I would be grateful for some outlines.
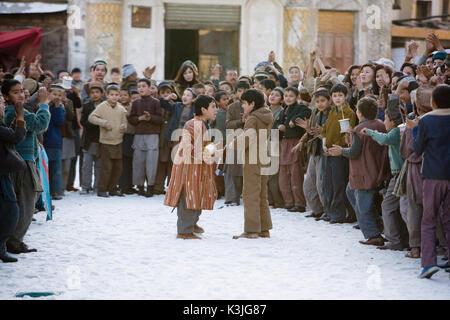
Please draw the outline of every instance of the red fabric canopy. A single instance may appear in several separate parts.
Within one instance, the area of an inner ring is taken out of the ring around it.
[[[18,64],[18,62],[24,55],[27,62],[33,61],[38,53],[39,53],[42,35],[42,28],[32,28],[28,29],[8,32],[0,32],[0,58],[2,63],[7,69]]]

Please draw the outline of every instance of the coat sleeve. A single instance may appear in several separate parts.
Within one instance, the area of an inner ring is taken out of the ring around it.
[[[105,119],[104,118],[104,107],[101,105],[100,105],[89,115],[88,120],[89,122],[93,124],[101,127],[105,127],[107,125],[108,121]]]
[[[419,120],[419,125],[412,130],[414,152],[419,156],[423,154],[427,145],[427,136],[426,123],[421,119]]]
[[[161,108],[170,112],[174,112],[173,111],[175,107],[175,104],[172,104],[167,100],[163,98],[161,98],[159,99]]]
[[[137,104],[135,100],[132,104],[130,113],[127,117],[130,124],[135,126],[138,125],[139,121],[138,119],[139,117],[137,110]]]
[[[0,140],[7,143],[16,144],[24,140],[26,132],[25,126],[25,122],[23,121],[16,121],[16,125],[15,129],[9,128],[2,125],[0,125]]]
[[[90,102],[88,102],[83,105],[81,113],[81,117],[80,122],[83,126],[83,127],[90,128],[96,127],[97,126],[93,124],[88,121],[89,116],[91,112],[90,109]]]
[[[49,106],[45,104],[40,104],[38,110],[36,114],[29,112],[25,110],[24,113],[24,117],[26,125],[27,132],[39,133],[43,132],[47,129],[50,122],[50,118],[51,116],[49,110]],[[13,121],[15,117],[15,112],[13,106],[8,106],[5,111],[4,123],[9,127]]]
[[[394,129],[387,133],[382,133],[375,130],[367,129],[366,133],[374,139],[378,144],[383,145],[395,145],[398,141],[396,130]]]

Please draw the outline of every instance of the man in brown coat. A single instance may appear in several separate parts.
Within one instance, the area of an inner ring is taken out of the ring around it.
[[[270,165],[270,158],[268,155],[268,142],[272,126],[274,121],[271,110],[266,106],[263,94],[259,91],[255,89],[250,89],[245,92],[241,98],[243,102],[244,114],[244,133],[235,138],[228,148],[235,148],[240,152],[244,152],[243,179],[244,223],[244,233],[238,236],[234,236],[233,239],[244,238],[254,239],[260,237],[270,237],[269,229],[272,229],[272,224],[268,200],[268,193],[267,186],[268,176],[262,173],[262,168]]]

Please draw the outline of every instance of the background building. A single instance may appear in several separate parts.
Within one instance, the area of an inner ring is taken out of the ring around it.
[[[90,65],[97,57],[107,59],[109,67],[119,67],[127,63],[133,63],[140,72],[147,66],[157,65],[154,79],[172,79],[182,61],[189,59],[197,63],[203,78],[208,77],[210,67],[219,62],[225,69],[236,68],[242,74],[251,74],[255,65],[266,59],[271,50],[275,51],[278,63],[286,67],[292,65],[305,66],[310,52],[319,46],[326,64],[335,65],[342,73],[351,64],[392,56],[400,62],[407,41],[413,38],[423,38],[430,27],[402,25],[405,19],[448,13],[448,0],[437,1],[349,0],[322,1],[316,0],[86,0],[71,0],[67,1],[46,1],[37,13],[0,12],[0,28],[6,29],[44,26],[42,45],[45,64],[49,67],[67,65],[71,68],[76,66],[87,72]],[[50,6],[65,4],[65,11],[49,12]],[[439,33],[442,39],[450,39],[448,29]],[[1,1],[0,5],[11,1]],[[420,33],[413,28],[420,28]]]

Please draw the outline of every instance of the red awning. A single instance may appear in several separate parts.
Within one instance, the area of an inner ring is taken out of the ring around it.
[[[17,60],[20,60],[24,55],[27,62],[33,61],[39,52],[40,48],[42,33],[42,28],[32,28],[28,29],[8,32],[0,32],[0,56],[1,62],[7,69],[17,64]]]

